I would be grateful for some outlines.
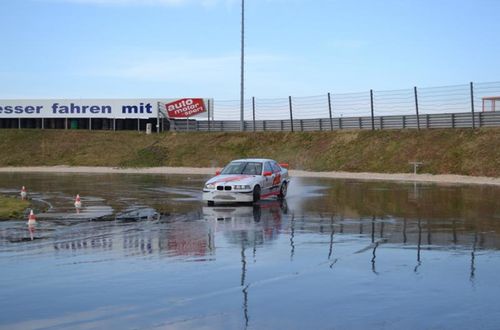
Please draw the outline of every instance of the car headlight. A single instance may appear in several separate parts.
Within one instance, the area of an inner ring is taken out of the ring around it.
[[[216,188],[214,184],[206,184],[205,187],[206,189],[210,189],[211,190]]]
[[[252,188],[248,185],[235,185],[234,188],[236,190],[249,190]]]

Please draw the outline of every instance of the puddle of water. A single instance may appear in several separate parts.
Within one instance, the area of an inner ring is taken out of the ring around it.
[[[133,329],[140,328],[210,329],[231,328],[265,329],[344,328],[437,328],[441,329],[470,328],[496,329],[500,316],[495,304],[500,290],[497,279],[500,268],[500,189],[495,187],[373,182],[347,180],[293,179],[286,202],[262,201],[256,206],[219,205],[211,208],[201,202],[199,191],[205,179],[201,176],[37,174],[0,174],[0,193],[15,194],[18,186],[27,186],[31,196],[51,206],[30,231],[25,221],[0,221],[0,310],[0,329],[83,328]],[[82,196],[83,207],[77,214],[72,203],[77,192]]]
[[[149,207],[143,206],[131,206],[131,207],[116,215],[115,220],[120,221],[130,221],[151,220],[159,220],[159,214],[153,209]]]

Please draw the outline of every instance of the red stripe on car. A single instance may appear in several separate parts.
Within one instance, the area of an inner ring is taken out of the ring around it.
[[[236,181],[247,178],[251,177],[253,176],[247,175],[241,175],[239,176],[229,177],[218,180],[211,183],[212,184],[224,183],[227,182]]]

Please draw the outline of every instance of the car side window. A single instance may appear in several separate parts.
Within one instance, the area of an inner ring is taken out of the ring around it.
[[[272,166],[271,166],[270,162],[266,162],[264,165],[264,172],[273,172]]]
[[[277,173],[281,171],[281,169],[279,165],[275,162],[271,162],[271,165],[274,173]]]

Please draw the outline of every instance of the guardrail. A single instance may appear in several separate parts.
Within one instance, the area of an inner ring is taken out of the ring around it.
[[[389,129],[421,129],[444,128],[500,127],[500,112],[477,112],[473,114],[470,112],[462,112],[460,113],[426,114],[420,115],[404,115],[374,116],[372,121],[372,116],[356,117],[343,117],[310,119],[278,120],[258,120],[244,121],[244,125],[245,131],[328,131],[347,129],[374,129],[378,130]],[[227,121],[223,120],[199,121],[201,120],[177,120],[171,122],[170,130],[179,131],[200,131],[207,132],[211,131],[226,132],[233,132],[240,131],[240,120],[234,120]]]

